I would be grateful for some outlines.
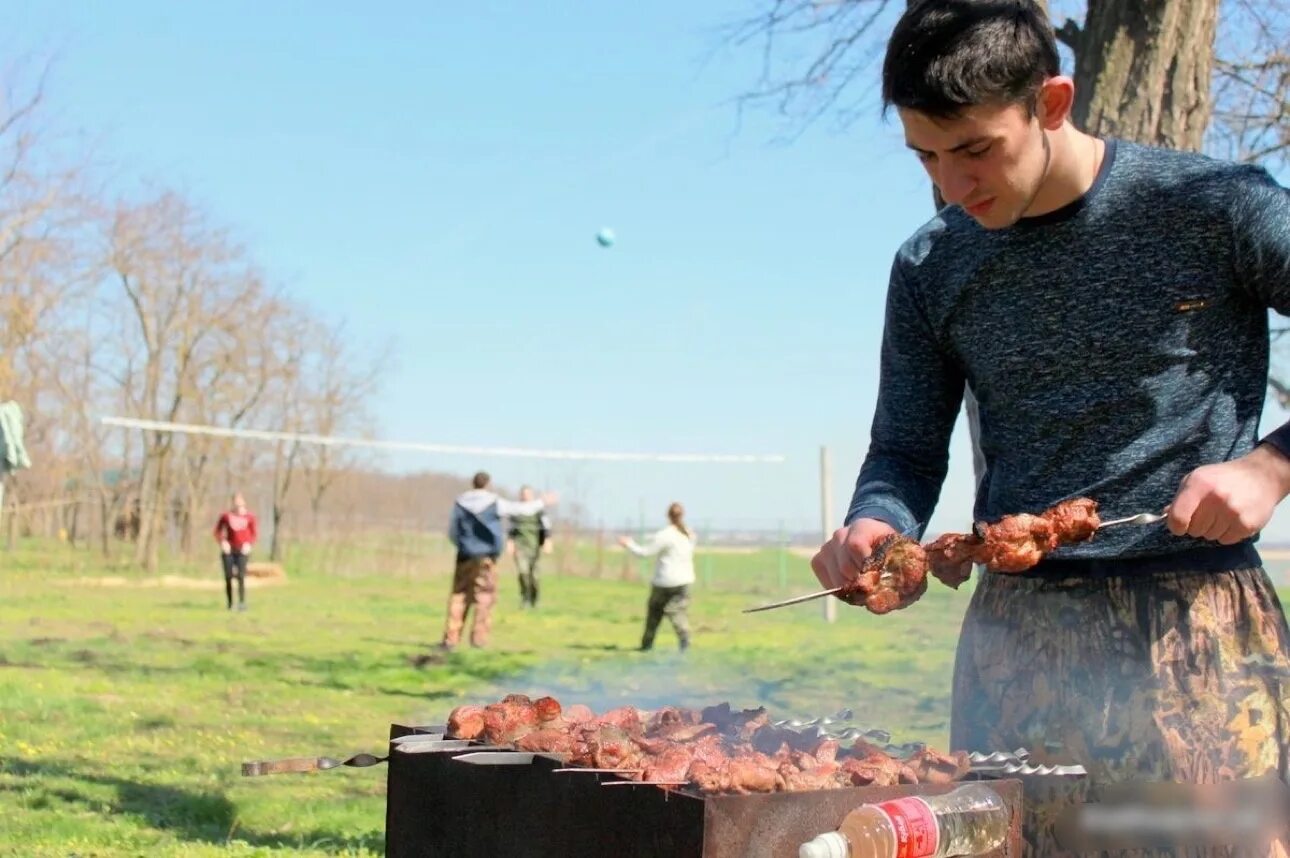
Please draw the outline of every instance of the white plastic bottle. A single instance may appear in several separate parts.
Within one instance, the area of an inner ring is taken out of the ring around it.
[[[982,855],[1002,846],[1009,830],[1009,809],[996,791],[981,783],[969,783],[942,795],[904,798],[862,806],[848,814],[837,831],[821,834],[800,847],[799,858],[941,858]]]

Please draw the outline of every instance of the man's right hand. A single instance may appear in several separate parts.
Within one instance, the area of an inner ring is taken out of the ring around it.
[[[221,552],[224,554],[228,554],[232,553],[230,543],[227,541],[221,541],[220,544]]]
[[[895,529],[885,522],[874,519],[858,519],[850,525],[835,531],[831,539],[821,547],[811,560],[811,567],[824,589],[832,589],[853,583],[858,577],[865,562],[885,539],[898,533]]]

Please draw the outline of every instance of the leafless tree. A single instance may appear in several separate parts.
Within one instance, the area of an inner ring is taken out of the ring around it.
[[[1231,150],[1234,156],[1263,161],[1285,152],[1287,128],[1287,38],[1290,21],[1286,0],[1214,0],[1056,0],[1048,4],[1060,39],[1073,54],[1078,97],[1075,120],[1084,130],[1155,144],[1195,150],[1205,143]],[[740,107],[768,107],[784,116],[791,129],[799,130],[827,116],[845,128],[872,110],[876,68],[886,31],[907,4],[901,0],[764,0],[761,11],[727,28],[728,42],[738,46],[757,45],[761,58],[759,80],[737,100]],[[1206,138],[1211,112],[1215,120]]]
[[[1222,7],[1224,22],[1220,35],[1215,66],[1214,109],[1207,146],[1210,150],[1235,160],[1264,164],[1271,169],[1285,168],[1290,162],[1290,4],[1283,0],[1227,0]]]
[[[226,332],[230,316],[236,316],[238,292],[229,285],[246,283],[245,266],[241,250],[233,245],[223,231],[213,228],[199,211],[174,192],[166,192],[142,203],[118,205],[108,227],[108,263],[125,303],[138,350],[123,357],[123,381],[133,413],[167,421],[179,421],[202,393],[212,367],[220,365],[221,333]],[[155,569],[165,527],[174,508],[176,436],[162,431],[145,434],[140,484],[141,524],[136,559],[148,569]]]
[[[303,379],[301,405],[305,424],[313,434],[328,436],[365,436],[373,432],[366,406],[377,390],[388,356],[383,352],[366,360],[356,353],[344,324],[332,326],[319,322],[314,325],[307,370]],[[326,445],[309,445],[301,452],[300,465],[308,495],[312,531],[318,531],[324,498],[341,474],[361,461],[353,449]]]
[[[68,439],[56,417],[60,405],[52,377],[58,372],[66,333],[75,328],[76,309],[91,280],[84,250],[84,227],[88,219],[82,162],[64,151],[58,136],[43,124],[44,70],[32,76],[19,67],[0,82],[0,400],[18,399],[27,415],[26,441],[34,459],[45,463],[41,470],[23,473],[23,487],[37,491],[67,479],[65,455]],[[18,491],[7,492],[11,504],[21,499]]]

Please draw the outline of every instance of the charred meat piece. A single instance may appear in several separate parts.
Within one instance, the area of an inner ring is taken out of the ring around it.
[[[710,733],[716,734],[717,730],[716,725],[709,723],[688,724],[678,723],[663,727],[654,732],[652,736],[663,740],[678,743],[686,743]]]
[[[689,770],[694,761],[692,754],[684,746],[670,745],[657,754],[642,757],[641,779],[668,782],[687,783]]]
[[[588,722],[595,720],[595,713],[588,707],[582,704],[573,704],[563,710],[563,719],[570,724],[576,724]]]
[[[641,732],[643,728],[640,712],[635,707],[625,706],[609,710],[596,718],[596,722],[616,726],[623,730],[634,732]]]
[[[849,785],[858,786],[872,785],[887,786],[903,783],[917,783],[917,776],[914,770],[907,764],[883,754],[878,756],[872,756],[861,758],[849,757],[839,761],[839,768],[844,782],[849,781]]]
[[[1057,547],[1057,541],[1050,522],[1041,516],[1026,514],[1006,516],[993,524],[982,524],[979,529],[983,544],[977,551],[977,559],[995,572],[1020,572],[1035,566],[1047,552]]]
[[[473,740],[478,738],[483,734],[485,723],[485,711],[483,707],[467,705],[455,707],[449,714],[446,725],[446,732],[449,737],[466,740]]]
[[[554,721],[560,718],[562,713],[562,708],[559,702],[551,697],[547,696],[539,698],[532,703],[537,719],[541,722],[549,722]]]
[[[949,783],[959,780],[968,773],[971,764],[967,753],[962,751],[945,754],[939,753],[927,747],[912,755],[904,761],[916,773],[918,783]]]
[[[1026,571],[1037,564],[1050,552],[1063,545],[1085,541],[1093,536],[1100,524],[1096,502],[1087,498],[1076,498],[1061,502],[1037,515],[1027,513],[1005,516],[996,522],[975,524],[973,534],[944,534],[926,547],[933,576],[955,588],[970,576],[970,563],[980,563],[997,572],[1014,573]]]
[[[491,744],[512,744],[521,736],[535,729],[539,722],[538,712],[530,700],[522,695],[512,695],[498,703],[485,707],[484,718],[484,738]]]
[[[517,750],[531,752],[561,754],[570,754],[574,753],[575,739],[572,733],[565,729],[547,727],[529,732],[515,740],[514,744]]]
[[[970,578],[975,552],[981,545],[980,539],[972,534],[948,533],[942,535],[925,547],[932,575],[949,587],[956,589],[963,583]]]
[[[719,762],[696,761],[690,766],[689,779],[704,792],[714,792],[743,794],[753,792],[771,792],[783,790],[785,782],[779,771],[779,765],[774,759],[754,751],[729,757]]]
[[[1076,543],[1088,540],[1095,534],[1101,523],[1096,502],[1087,498],[1074,498],[1057,504],[1045,511],[1044,515],[1051,523],[1059,542],[1063,544]]]
[[[856,581],[837,596],[848,603],[863,605],[874,613],[883,614],[912,605],[925,591],[929,562],[925,551],[915,539],[893,534],[880,544]]]
[[[911,596],[919,592],[926,580],[928,568],[928,561],[925,550],[915,540],[905,538],[896,540],[887,550],[883,563],[882,582],[890,587],[903,598]]]
[[[602,723],[594,727],[584,727],[581,732],[580,740],[574,750],[575,758],[570,761],[575,764],[596,768],[637,768],[642,756],[642,751],[629,733],[612,724]]]

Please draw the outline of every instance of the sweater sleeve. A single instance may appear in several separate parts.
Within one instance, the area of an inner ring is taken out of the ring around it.
[[[1237,282],[1265,306],[1283,315],[1290,315],[1290,189],[1283,188],[1262,168],[1248,166],[1241,168],[1234,186],[1230,204],[1234,258]]]
[[[461,515],[461,510],[459,505],[454,503],[450,513],[450,517],[447,529],[448,538],[455,547],[460,548],[459,535]]]
[[[654,533],[643,546],[630,539],[626,542],[625,547],[630,553],[640,557],[649,557],[659,554],[663,547],[663,540],[660,533]]]
[[[248,520],[249,542],[253,544],[258,543],[258,521],[256,517],[253,513],[248,513]]]
[[[1290,316],[1290,190],[1282,187],[1261,167],[1242,167],[1235,182],[1231,202],[1232,233],[1235,269],[1238,283],[1261,304],[1284,316]],[[1290,459],[1290,421],[1266,435],[1262,441]]]
[[[888,291],[881,353],[879,394],[871,429],[870,447],[860,471],[845,523],[866,517],[883,521],[901,532],[922,534],[938,499],[948,466],[950,436],[963,396],[964,376],[956,360],[942,348],[924,310],[902,272],[899,259],[893,266]]]
[[[496,502],[498,515],[505,517],[511,517],[537,514],[545,510],[545,502],[541,499],[536,499],[529,501],[515,501],[498,497]]]

